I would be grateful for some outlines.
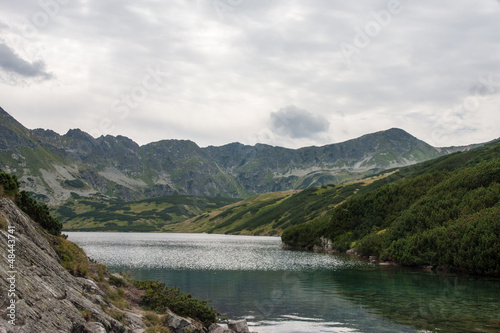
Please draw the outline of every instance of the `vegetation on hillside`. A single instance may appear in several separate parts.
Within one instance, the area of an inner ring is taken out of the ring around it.
[[[142,305],[147,309],[160,313],[164,312],[168,309],[179,315],[194,318],[200,321],[205,327],[209,327],[212,324],[217,322],[221,314],[209,306],[207,301],[197,299],[192,297],[191,294],[184,294],[180,292],[179,288],[169,288],[163,283],[156,281],[147,280],[145,281],[134,281],[133,283],[139,290],[145,290],[145,294],[142,298]]]
[[[0,170],[0,197],[10,197],[16,204],[16,205],[36,222],[42,226],[46,231],[53,235],[60,235],[62,228],[62,223],[51,215],[48,206],[45,204],[41,204],[31,197],[28,192],[24,191],[19,192],[19,183],[16,176],[5,173]]]
[[[84,197],[72,192],[72,197],[64,204],[53,210],[54,214],[63,222],[64,230],[71,231],[109,231],[132,232],[147,232],[170,231],[180,222],[203,213],[208,210],[212,210],[238,201],[238,199],[216,197],[174,196],[164,196],[136,201],[127,202],[115,199],[111,199],[102,195],[95,195],[88,197]]]
[[[318,220],[288,228],[282,234],[282,241],[287,245],[305,248],[320,246],[320,237],[331,238],[334,250],[344,251],[353,248],[362,255],[377,255],[383,260],[392,260],[407,265],[431,265],[480,274],[500,274],[500,262],[498,255],[500,248],[500,144],[494,144],[465,153],[457,153],[396,171],[393,175],[371,185],[371,190],[359,195],[354,196],[334,209],[330,218]]]
[[[353,195],[362,193],[379,185],[382,183],[371,184],[376,180],[384,179],[393,173],[389,172],[352,183],[337,185],[326,185],[310,188],[300,191],[277,192],[257,195],[240,202],[208,212],[182,223],[177,224],[174,229],[177,232],[200,232],[234,234],[267,235],[279,235],[288,227],[305,223],[305,222],[326,219],[331,215],[331,211],[339,204]]]

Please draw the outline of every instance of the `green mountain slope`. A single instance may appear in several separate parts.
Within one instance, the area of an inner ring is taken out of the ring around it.
[[[386,178],[394,173],[390,172],[379,176],[371,177],[360,181],[339,185],[326,185],[300,190],[281,192],[275,192],[257,195],[237,203],[208,212],[175,225],[171,231],[180,232],[200,232],[234,234],[269,235],[279,235],[288,227],[319,219],[323,220],[328,218],[332,210],[339,204],[351,196],[365,191],[368,186],[376,181]]]
[[[166,196],[129,202],[107,198],[102,195],[93,195],[89,197],[82,197],[73,193],[71,199],[64,204],[53,210],[54,215],[62,222],[65,231],[110,231],[133,232],[148,232],[171,231],[179,223],[208,211],[233,203],[239,199],[212,197],[178,196]]]
[[[496,143],[464,153],[456,153],[414,166],[400,169],[391,176],[370,185],[377,188],[363,194],[354,196],[334,209],[330,218],[326,220],[319,220],[291,227],[283,232],[282,239],[286,245],[303,248],[324,247],[326,238],[329,249],[343,251],[353,248],[360,254],[378,256],[383,260],[392,260],[407,265],[430,265],[482,274],[500,274],[500,187],[500,144]]]

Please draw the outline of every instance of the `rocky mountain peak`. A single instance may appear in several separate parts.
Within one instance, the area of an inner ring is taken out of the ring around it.
[[[0,116],[0,151],[5,151],[4,158],[0,162],[0,168],[12,171],[19,177],[24,188],[46,197],[48,203],[57,204],[69,197],[71,192],[85,196],[91,193],[99,193],[127,200],[144,198],[153,195],[185,194],[190,195],[218,195],[241,198],[260,193],[297,189],[358,179],[385,169],[421,162],[459,149],[437,149],[418,139],[401,129],[395,128],[370,134],[344,142],[317,147],[306,147],[298,149],[291,149],[264,144],[246,145],[237,142],[218,147],[212,146],[201,148],[191,140],[162,140],[141,146],[125,136],[102,136],[96,139],[79,129],[72,129],[62,136],[52,131],[26,129],[2,109]]]

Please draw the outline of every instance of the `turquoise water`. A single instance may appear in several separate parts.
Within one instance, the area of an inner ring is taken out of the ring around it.
[[[69,239],[84,248],[88,256],[107,265],[111,271],[127,271],[136,279],[152,279],[164,282],[198,298],[212,300],[212,305],[230,319],[246,318],[253,330],[261,333],[274,332],[500,332],[500,280],[431,273],[394,267],[370,265],[362,261],[344,256],[285,250],[280,248],[280,239],[276,237],[266,237],[190,234],[100,233],[68,233]]]

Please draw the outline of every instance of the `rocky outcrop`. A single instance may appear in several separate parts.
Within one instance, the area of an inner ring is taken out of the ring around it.
[[[0,266],[0,333],[50,333],[54,332],[85,333],[97,332],[102,333],[143,333],[146,326],[142,319],[142,310],[120,310],[107,301],[103,290],[93,279],[73,276],[61,266],[59,257],[50,244],[51,237],[26,215],[9,199],[3,198],[0,202],[0,253],[2,254]],[[189,318],[183,318],[169,311],[166,315],[170,331],[178,333],[195,332],[204,332],[201,323]],[[107,313],[119,314],[120,322]]]
[[[0,230],[0,248],[2,254],[8,254],[10,249],[13,260],[9,263],[7,255],[3,255],[0,271],[0,309],[1,313],[0,326],[0,332],[95,332],[100,330],[106,332],[134,332],[122,323],[114,319],[104,312],[101,306],[104,302],[94,281],[73,276],[60,265],[58,256],[51,246],[44,231],[28,217],[18,209],[16,205],[8,199],[0,199],[0,216],[8,230]],[[87,322],[82,313],[89,313],[91,320]],[[9,236],[14,242],[9,242]]]

